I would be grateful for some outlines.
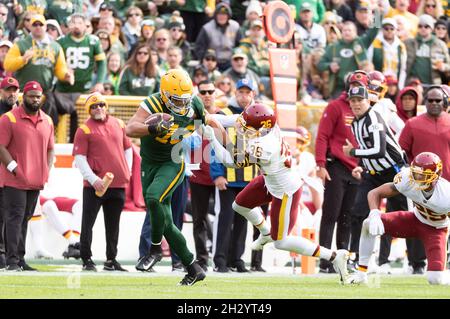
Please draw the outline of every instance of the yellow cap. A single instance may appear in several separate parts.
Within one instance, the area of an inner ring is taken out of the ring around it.
[[[90,114],[90,107],[95,104],[101,103],[105,103],[106,107],[107,108],[108,108],[108,104],[104,96],[98,92],[94,92],[87,97],[85,103],[85,109],[88,114]]]
[[[45,25],[46,24],[46,20],[44,16],[40,14],[37,14],[31,17],[31,25],[36,22],[40,22]]]

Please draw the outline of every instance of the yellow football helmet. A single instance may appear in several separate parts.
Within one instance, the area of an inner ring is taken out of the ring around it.
[[[85,103],[85,109],[88,114],[90,114],[90,109],[92,105],[100,104],[104,104],[106,109],[108,108],[108,104],[105,97],[101,94],[98,92],[94,92],[87,97]]]
[[[162,99],[171,112],[177,115],[183,116],[187,114],[190,108],[190,104],[192,99],[193,93],[193,86],[192,81],[190,77],[186,71],[178,69],[169,69],[161,78],[160,87],[160,91]]]

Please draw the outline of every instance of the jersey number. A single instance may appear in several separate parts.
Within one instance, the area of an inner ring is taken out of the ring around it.
[[[74,47],[69,47],[66,51],[66,57],[67,63],[69,68],[74,69],[87,69],[89,66],[90,58],[88,54],[89,54],[90,48],[86,47],[82,47],[78,48]]]
[[[251,156],[258,158],[261,158],[262,156],[262,147],[253,145],[252,146],[251,144],[250,149]]]

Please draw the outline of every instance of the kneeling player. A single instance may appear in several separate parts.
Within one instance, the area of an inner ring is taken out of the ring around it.
[[[369,192],[368,200],[371,211],[368,218],[363,222],[359,250],[359,266],[358,271],[348,278],[347,282],[355,284],[367,283],[367,268],[369,260],[374,248],[376,236],[386,233],[399,238],[419,238],[423,242],[428,262],[427,275],[429,284],[450,284],[450,281],[445,272],[446,258],[447,229],[449,222],[447,215],[450,210],[450,202],[448,198],[450,191],[450,183],[441,177],[442,171],[442,162],[436,154],[429,152],[424,152],[417,155],[409,168],[402,169],[395,177],[393,182],[385,184]],[[401,193],[414,202],[413,212],[403,211],[392,212],[383,215],[378,209],[382,198],[395,196]]]
[[[246,108],[236,121],[237,131],[245,146],[243,150],[233,147],[233,157],[216,139],[212,128],[207,126],[204,133],[206,139],[210,140],[217,157],[226,167],[242,167],[254,162],[260,167],[262,174],[251,181],[238,195],[233,204],[233,209],[244,217],[260,230],[261,235],[252,245],[252,249],[261,250],[266,243],[273,242],[276,248],[304,255],[318,257],[332,261],[335,269],[340,275],[342,283],[347,275],[346,263],[348,258],[348,252],[344,250],[332,251],[301,237],[288,235],[295,224],[303,181],[299,173],[291,168],[291,159],[289,147],[282,139],[280,130],[276,123],[276,115],[271,108],[263,104],[255,104]],[[260,206],[271,202],[271,226],[267,224],[261,211]]]

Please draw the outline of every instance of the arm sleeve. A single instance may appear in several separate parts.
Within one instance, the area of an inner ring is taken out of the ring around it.
[[[409,122],[406,122],[405,126],[402,131],[399,138],[399,144],[400,146],[405,152],[409,161],[411,161],[413,157],[412,156],[412,143],[413,141],[412,130],[410,126]]]
[[[129,68],[124,68],[126,69],[123,69],[119,77],[119,81],[118,79],[119,85],[119,91],[120,95],[131,95],[131,94],[128,89],[128,77],[126,73],[128,69]]]
[[[373,143],[373,147],[368,149],[354,149],[354,156],[358,158],[366,158],[371,159],[384,157],[386,152],[386,132],[383,123],[379,121],[377,115],[373,112],[369,112],[370,116],[371,122],[370,126],[368,128],[369,134],[372,133]]]
[[[104,83],[106,78],[106,70],[107,72],[106,65],[106,60],[105,59],[97,61],[97,72],[96,83]]]
[[[58,79],[58,80],[63,81],[65,80],[65,76],[68,70],[67,67],[64,52],[61,46],[59,52],[55,67],[55,74]]]
[[[318,166],[325,167],[327,150],[329,146],[329,142],[336,124],[339,115],[331,103],[325,109],[320,121],[317,135],[316,139],[315,152],[316,161]]]
[[[99,178],[96,174],[95,175],[88,163],[87,158],[85,155],[75,155],[75,162],[76,166],[79,170],[83,177],[83,179],[87,180],[92,186],[96,180],[101,178]]]
[[[20,50],[16,42],[8,51],[5,57],[4,64],[4,69],[8,72],[14,72],[22,68],[25,64],[22,57]]]
[[[221,143],[219,143],[215,137],[214,135],[214,139],[210,141],[210,144],[215,153],[215,158],[221,163],[227,167],[236,167],[234,164],[233,156],[223,147]]]
[[[332,52],[335,45],[333,44],[328,46],[327,45],[325,53],[320,60],[318,66],[317,66],[319,71],[322,72],[327,71],[329,68],[332,61]]]

